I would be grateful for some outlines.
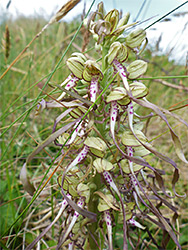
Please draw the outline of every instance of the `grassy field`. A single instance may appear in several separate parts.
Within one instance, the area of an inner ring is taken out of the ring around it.
[[[53,123],[58,113],[48,110],[39,115],[36,114],[36,106],[30,109],[49,75],[54,68],[70,42],[80,23],[78,18],[70,23],[61,22],[51,26],[33,43],[0,82],[1,108],[1,133],[3,134],[1,140],[1,153],[0,206],[0,233],[3,234],[15,220],[31,200],[30,196],[24,192],[23,188],[19,179],[20,170],[28,155],[32,152],[35,147],[51,134]],[[27,212],[2,239],[2,242],[13,249],[21,249],[22,242],[25,241],[30,243],[44,226],[48,224],[51,214],[46,219],[43,224],[36,223],[46,214],[50,212],[52,207],[61,196],[57,183],[58,171],[53,177],[47,187],[30,207]],[[27,18],[21,17],[15,21],[11,21],[1,24],[1,36],[4,41],[0,50],[0,75],[6,70],[8,66],[40,30],[45,24],[44,18]],[[169,110],[174,110],[174,113],[180,116],[188,123],[187,108],[188,84],[186,78],[177,78],[173,77],[172,79],[161,79],[143,80],[143,82],[149,89],[149,94],[148,99],[154,103]],[[169,132],[159,117],[153,117],[147,125],[147,136],[156,148],[170,157],[177,163],[180,170],[180,178],[176,188],[177,193],[182,194],[188,191],[187,185],[188,179],[187,170],[187,166],[178,159],[174,151]],[[167,55],[154,56],[157,49],[154,43],[149,45],[141,56],[142,59],[148,62],[148,69],[145,77],[176,76],[187,75],[187,69],[185,65],[177,65],[173,62],[170,62]],[[39,184],[56,150],[55,146],[48,146],[46,149],[49,154],[43,153],[37,156],[29,167],[29,173],[32,180],[36,186]],[[187,199],[175,198],[170,201],[179,208],[179,224],[177,229],[180,233],[179,238],[183,249],[188,249],[188,243],[187,239],[188,233],[188,203]],[[76,39],[65,56],[63,61],[49,82],[60,84],[67,77],[69,73],[65,65],[65,61],[73,52],[81,51],[84,43],[83,35],[84,30],[82,28]],[[173,118],[168,117],[171,125],[180,138],[184,149],[185,156],[188,158],[188,130],[183,124]],[[172,169],[167,163],[163,163],[158,159],[152,158],[152,164],[159,169],[166,170],[165,184],[167,189],[171,193],[171,184],[168,180],[172,175]],[[57,240],[55,236],[59,229],[56,225],[47,236],[47,241],[49,246],[53,246]],[[5,36],[6,24],[9,31],[10,41],[9,48],[5,46],[6,34]],[[91,58],[98,58],[93,49],[86,53]],[[139,113],[143,115],[147,114],[145,109],[139,109]],[[42,96],[51,91],[48,86]],[[160,235],[157,230],[154,235],[160,239]],[[150,249],[157,249],[150,242]],[[52,210],[52,219],[54,215]],[[151,232],[155,230],[151,228]]]

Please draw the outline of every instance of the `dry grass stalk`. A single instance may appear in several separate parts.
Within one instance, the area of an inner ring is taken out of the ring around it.
[[[88,29],[83,26],[81,30],[83,38],[82,51],[83,52],[86,50],[87,46],[89,43],[90,33]],[[84,18],[86,13],[85,12],[86,7],[86,3],[84,3],[84,7],[82,17],[82,21]]]
[[[56,16],[53,16],[49,22],[49,24],[54,23],[52,22],[57,22],[61,19],[72,9],[82,0],[69,0],[66,4],[62,6],[62,8],[54,15]]]
[[[5,28],[4,39],[2,39],[2,45],[4,52],[5,56],[5,60],[6,62],[10,54],[10,44],[11,46],[10,41],[10,32],[7,24]]]
[[[182,90],[188,91],[188,87],[185,87],[182,83],[182,82],[181,80],[180,85],[176,85],[168,82],[164,80],[158,79],[154,79],[155,82],[158,82],[166,86],[177,89]]]

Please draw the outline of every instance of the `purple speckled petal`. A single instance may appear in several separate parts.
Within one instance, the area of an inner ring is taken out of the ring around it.
[[[81,152],[79,153],[75,159],[71,162],[66,171],[67,172],[73,167],[75,166],[85,158],[89,150],[89,147],[85,145]]]
[[[119,191],[115,183],[112,178],[111,174],[109,172],[105,171],[104,170],[103,175],[106,181],[114,190],[118,195],[119,197],[120,195]]]
[[[127,79],[127,77],[124,67],[120,64],[122,63],[119,63],[117,59],[114,59],[113,62],[114,65],[116,70],[119,72],[121,78],[122,78],[124,86],[127,92],[127,94],[130,90]]]
[[[96,97],[98,90],[98,77],[93,77],[91,81],[90,88],[90,99],[93,103],[94,102],[96,101]]]

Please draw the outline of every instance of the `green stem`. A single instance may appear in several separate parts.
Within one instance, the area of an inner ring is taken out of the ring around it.
[[[162,17],[158,19],[154,22],[145,28],[145,30],[149,28],[155,24],[163,19],[175,11],[179,8],[188,3],[188,1],[187,1],[183,3],[172,10],[166,14],[162,16]]]
[[[51,182],[51,206],[52,216],[51,221],[55,220],[54,219],[54,203],[53,200],[54,202],[53,197],[53,183],[54,185],[53,181],[53,177],[52,175]],[[53,239],[55,234],[54,233],[54,224],[52,227],[52,237]]]
[[[137,80],[146,80],[161,79],[173,79],[177,78],[175,79],[180,78],[188,78],[188,75],[182,75],[178,76],[161,76],[151,77],[147,77],[137,78]]]
[[[101,68],[103,73],[103,75],[106,69],[106,61],[105,63],[106,56],[108,52],[108,48],[104,46],[102,49],[102,68]]]

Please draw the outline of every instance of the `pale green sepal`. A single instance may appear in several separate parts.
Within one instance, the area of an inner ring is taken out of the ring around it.
[[[121,167],[124,173],[129,174],[131,173],[130,168],[128,162],[128,160],[124,159],[120,161]],[[133,168],[134,172],[136,172],[143,168],[143,166],[137,164],[133,164]]]
[[[85,141],[84,140],[84,144],[88,146],[89,148],[93,148],[98,150],[101,151],[105,151],[107,147],[106,143],[100,138],[98,137],[87,137]]]
[[[135,79],[137,78],[146,72],[147,68],[147,63],[145,61],[141,60],[136,60],[133,62],[128,66],[127,65],[128,77],[130,79]]]
[[[136,146],[141,146],[140,142],[138,141],[132,133],[133,132],[126,130],[128,131],[125,131],[121,137],[121,140],[124,145],[129,146],[138,147]],[[145,136],[142,131],[138,130],[133,131],[135,132],[135,134],[142,143],[146,143],[147,142],[147,138]]]
[[[143,29],[138,29],[132,32],[125,38],[125,42],[128,47],[133,48],[139,47],[146,38],[146,31]]]
[[[99,173],[102,173],[104,171],[108,171],[112,169],[113,167],[112,163],[108,161],[105,159],[97,158],[93,163],[93,165]]]

